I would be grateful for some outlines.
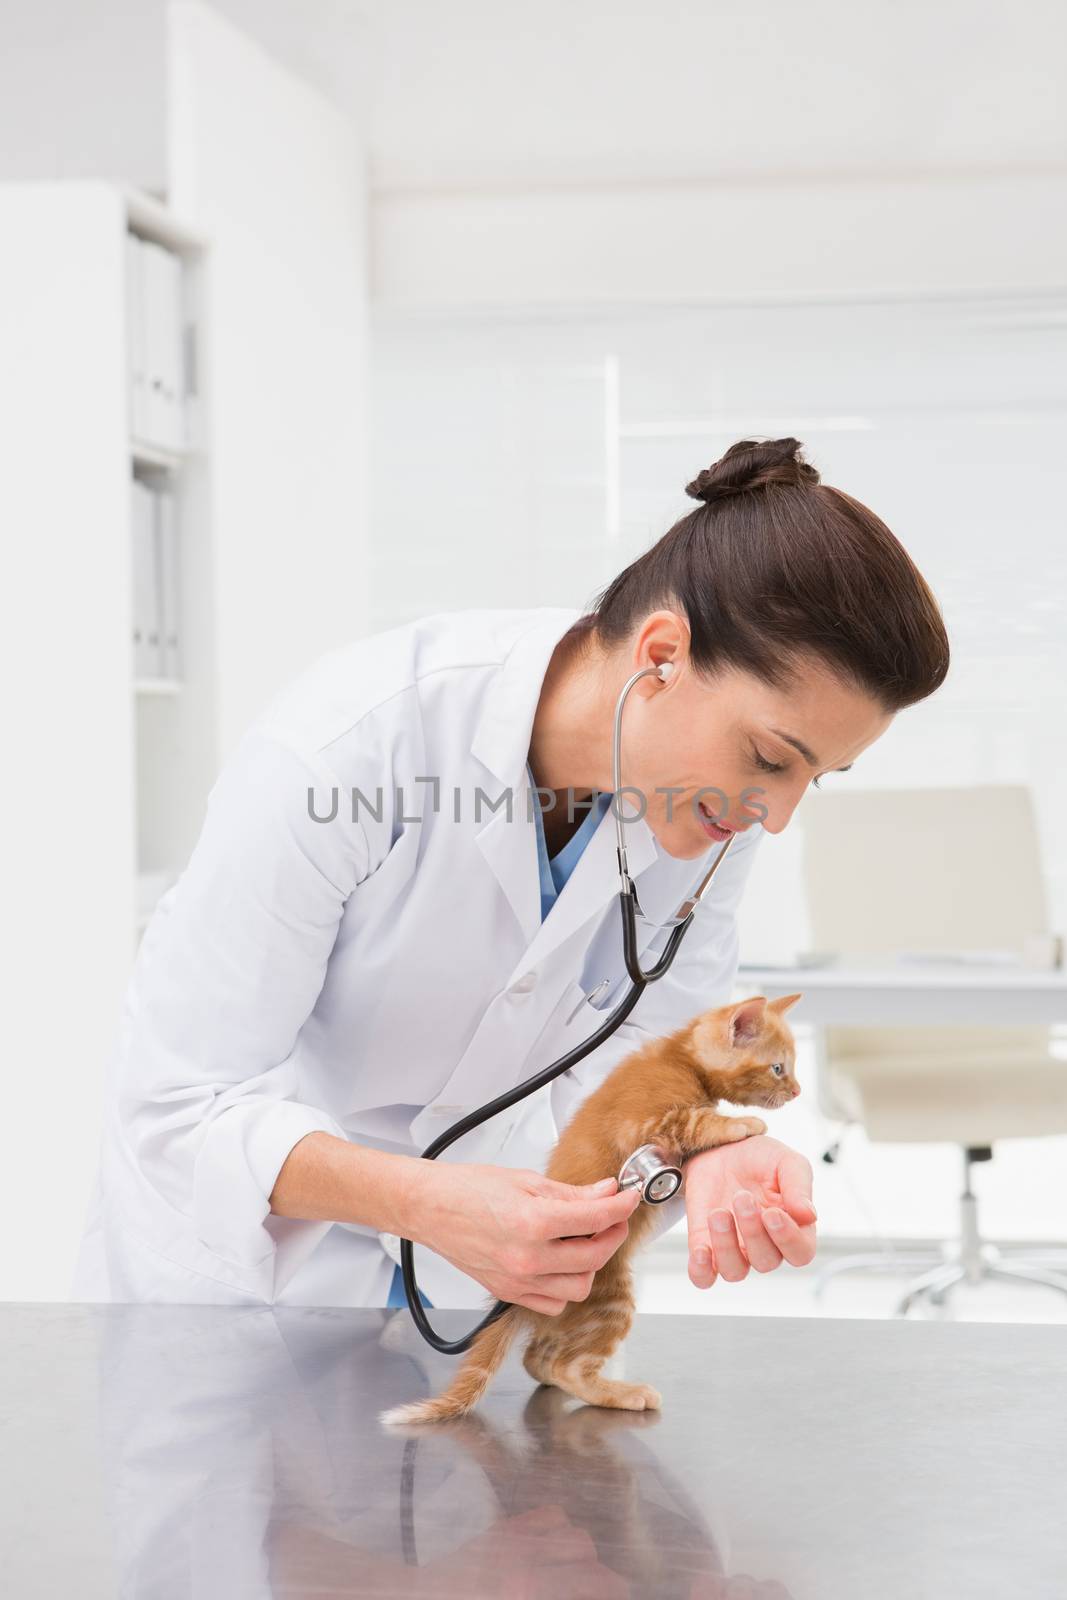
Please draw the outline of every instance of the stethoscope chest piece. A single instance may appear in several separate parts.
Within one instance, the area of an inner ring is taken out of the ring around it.
[[[618,1181],[620,1189],[638,1187],[642,1190],[642,1199],[649,1204],[659,1204],[671,1198],[682,1186],[682,1173],[680,1169],[670,1164],[663,1151],[651,1143],[640,1147],[629,1156],[620,1171]]]

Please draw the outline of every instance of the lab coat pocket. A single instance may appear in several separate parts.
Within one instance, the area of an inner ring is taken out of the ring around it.
[[[479,1155],[466,1154],[466,1159],[500,1160],[507,1165],[531,1165],[540,1168],[556,1137],[549,1110],[550,1086],[543,1086],[493,1118],[475,1133],[466,1136],[463,1142],[465,1153],[477,1149]],[[605,985],[595,986],[592,993],[576,981],[569,981],[554,1004],[526,1060],[524,1078],[535,1076],[585,1041],[602,1026],[608,1013],[599,1009],[594,1002],[607,992]]]
[[[558,1037],[565,1041],[557,1055],[578,1044],[602,1027],[626,993],[626,980],[604,976],[590,988],[575,982],[570,983],[553,1020],[558,1025]]]

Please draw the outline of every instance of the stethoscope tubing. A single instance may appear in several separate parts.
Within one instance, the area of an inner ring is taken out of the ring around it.
[[[605,1020],[590,1036],[541,1071],[459,1119],[422,1151],[422,1159],[433,1160],[461,1137],[553,1081],[576,1064],[613,1034],[633,1010],[646,984],[632,981],[628,992]],[[415,1275],[413,1242],[403,1238],[400,1242],[400,1263],[405,1293],[411,1315],[420,1334],[432,1347],[443,1354],[458,1355],[469,1349],[478,1335],[496,1321],[510,1308],[509,1303],[498,1301],[486,1317],[461,1339],[448,1340],[439,1335],[429,1322],[419,1296]]]
[[[547,1067],[458,1120],[421,1151],[421,1159],[432,1160],[466,1134],[558,1078],[613,1035],[631,1013],[645,987],[664,976],[673,963],[683,937],[714,874],[733,841],[728,839],[688,904],[686,914],[675,921],[660,957],[649,970],[642,969],[637,944],[637,917],[639,908],[635,887],[628,873],[621,813],[616,811],[620,881],[619,899],[622,922],[624,962],[632,985],[618,1005],[589,1037]],[[400,1240],[400,1265],[407,1304],[418,1331],[430,1346],[444,1354],[461,1354],[469,1349],[478,1335],[501,1317],[511,1306],[498,1301],[486,1317],[461,1339],[447,1340],[437,1333],[426,1316],[415,1277],[413,1242],[408,1239]],[[655,667],[638,670],[626,681],[617,699],[613,731],[613,779],[615,787],[614,806],[619,804],[620,785],[622,708],[630,690],[640,677],[659,671]]]

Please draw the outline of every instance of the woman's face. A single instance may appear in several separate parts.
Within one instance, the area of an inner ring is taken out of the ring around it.
[[[636,668],[671,660],[674,670],[666,683],[649,676],[638,680],[627,698],[622,731],[622,784],[645,795],[645,819],[667,853],[678,859],[696,858],[727,835],[707,819],[712,818],[729,830],[743,831],[760,821],[769,834],[783,831],[809,785],[823,774],[847,767],[889,727],[894,718],[867,695],[842,684],[815,658],[803,666],[790,690],[774,690],[747,672],[726,670],[710,682],[697,674],[688,656],[688,628],[675,612],[657,612],[645,622],[632,647],[616,661],[614,694]],[[626,795],[630,815],[638,803],[636,795]],[[665,630],[656,619],[670,619]]]

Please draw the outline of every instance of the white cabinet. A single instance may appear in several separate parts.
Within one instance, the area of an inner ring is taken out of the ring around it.
[[[105,1075],[140,934],[161,892],[181,874],[200,833],[210,789],[231,748],[262,707],[318,654],[363,632],[366,614],[364,523],[364,342],[367,297],[365,176],[362,141],[351,121],[205,6],[168,7],[165,112],[168,205],[115,181],[0,182],[0,750],[0,926],[4,947],[4,1118],[0,1130],[0,1214],[19,1218],[0,1251],[0,1299],[65,1299],[96,1171]],[[172,567],[148,650],[135,657],[134,620],[148,613],[156,579],[135,572],[132,516],[136,485],[167,497],[158,570]],[[142,387],[157,378],[156,405],[131,387],[131,365],[143,308],[131,264],[146,247],[167,283],[173,313],[141,363]],[[141,172],[132,159],[105,170]]]
[[[134,930],[143,931],[158,897],[180,872],[200,826],[205,792],[217,763],[209,626],[211,595],[210,456],[206,443],[200,313],[211,255],[205,238],[147,197],[127,192],[123,264],[127,437],[129,465],[130,663],[135,705],[134,737],[137,882],[134,901]]]
[[[130,435],[128,238],[150,239],[179,265],[184,320],[196,307],[209,254],[204,239],[177,224],[162,207],[115,184],[87,182],[0,184],[0,556],[0,633],[4,775],[0,853],[5,949],[5,1131],[0,1136],[0,1208],[34,1207],[34,1229],[5,1241],[3,1293],[42,1299],[62,1291],[95,1163],[101,1085],[149,892],[156,895],[181,867],[202,818],[203,799],[216,763],[210,663],[194,618],[210,609],[210,457],[197,433],[201,410],[192,406],[181,448],[151,449]],[[181,678],[168,671],[165,638],[155,659],[134,660],[133,621],[146,596],[135,592],[132,515],[136,485],[166,494],[173,508],[172,561],[191,631],[181,630]]]

